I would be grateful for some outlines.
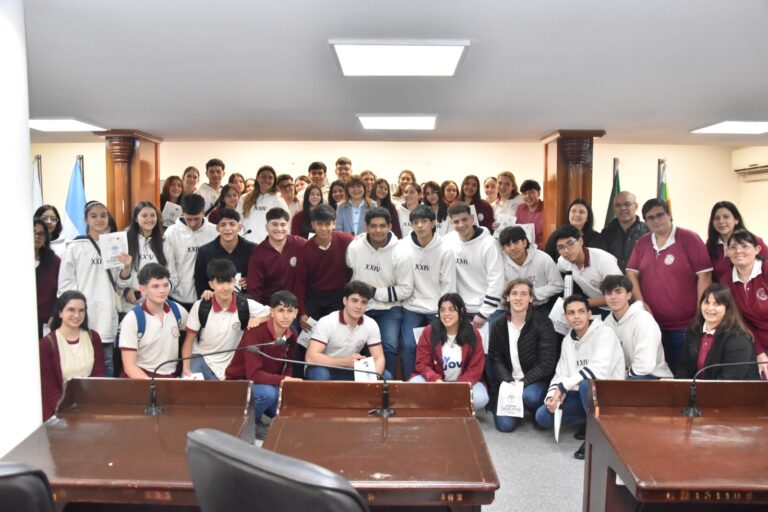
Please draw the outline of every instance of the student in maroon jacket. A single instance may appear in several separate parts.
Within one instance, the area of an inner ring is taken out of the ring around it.
[[[44,421],[54,414],[55,408],[63,392],[63,384],[67,379],[79,377],[105,377],[105,370],[101,339],[98,333],[88,329],[88,323],[85,297],[80,291],[65,291],[59,296],[54,307],[51,325],[51,333],[40,340],[39,350],[43,416]]]
[[[35,257],[36,267],[37,307],[38,323],[38,336],[42,337],[42,326],[49,321],[57,295],[59,270],[61,261],[50,247],[50,235],[45,224],[41,218],[35,218],[33,221]]]
[[[254,413],[256,420],[256,439],[263,440],[266,435],[267,427],[261,420],[263,414],[274,418],[278,401],[280,383],[286,380],[302,380],[291,376],[292,364],[274,361],[262,355],[241,350],[236,352],[226,371],[227,380],[246,379],[253,382]],[[290,328],[297,315],[297,298],[292,292],[282,290],[273,294],[270,300],[270,320],[244,333],[238,347],[257,345],[281,339],[287,342],[282,346],[265,346],[259,350],[266,354],[278,358],[293,359],[296,342],[296,333]]]
[[[482,409],[488,404],[489,398],[486,388],[481,381],[485,365],[485,357],[480,334],[467,319],[468,317],[465,304],[460,295],[453,293],[447,293],[438,300],[438,320],[425,328],[418,342],[416,352],[416,371],[411,377],[410,382],[469,382],[472,386],[473,402],[476,410]]]
[[[304,238],[290,234],[290,217],[287,211],[279,207],[275,207],[266,212],[266,225],[267,237],[252,250],[248,263],[247,286],[248,293],[258,302],[262,304],[268,303],[272,294],[279,290],[293,290],[295,271],[301,250],[306,242]]]

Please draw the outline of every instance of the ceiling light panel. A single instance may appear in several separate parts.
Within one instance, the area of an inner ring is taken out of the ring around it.
[[[333,46],[344,76],[454,76],[466,49],[469,45],[469,41],[442,41],[402,42],[398,41],[384,42],[361,42],[332,40],[328,42]]]
[[[383,116],[357,115],[364,129],[369,130],[435,130],[436,116]]]
[[[105,128],[100,127],[71,118],[67,119],[58,118],[60,119],[29,119],[29,127],[34,130],[46,132],[80,132],[101,131],[105,131]]]
[[[740,121],[726,121],[692,131],[692,133],[701,134],[761,134],[768,133],[768,122]]]

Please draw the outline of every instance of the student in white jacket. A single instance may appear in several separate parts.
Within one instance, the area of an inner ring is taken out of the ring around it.
[[[624,275],[612,275],[606,277],[601,284],[600,289],[604,294],[606,302],[612,313],[604,320],[604,324],[615,332],[620,341],[624,355],[627,379],[643,379],[648,380],[674,377],[667,364],[661,340],[661,330],[652,315],[644,308],[644,304],[639,301],[631,302],[633,285],[629,278]]]
[[[105,376],[114,376],[113,350],[118,327],[118,305],[115,301],[117,269],[107,270],[103,266],[98,243],[99,235],[110,232],[107,207],[95,200],[86,204],[85,213],[87,228],[87,235],[75,238],[68,244],[60,266],[58,288],[58,295],[71,290],[80,291],[86,297],[89,307],[89,327],[99,333],[102,340],[105,364]]]
[[[535,415],[536,423],[545,428],[554,428],[554,412],[557,407],[561,407],[563,412],[562,424],[585,424],[590,379],[605,379],[620,380],[624,379],[624,356],[618,339],[612,329],[605,326],[599,318],[590,319],[591,314],[589,300],[586,296],[576,294],[564,299],[565,318],[571,327],[571,331],[563,340],[560,358],[558,362],[546,396],[544,405],[540,406]],[[583,443],[573,456],[578,459],[583,459],[585,446]]]
[[[250,192],[245,194],[240,198],[236,210],[240,214],[243,227],[242,237],[255,244],[259,244],[267,237],[266,224],[266,214],[270,209],[278,207],[288,211],[289,209],[286,203],[276,192],[276,172],[271,166],[265,165],[257,171],[255,188]]]
[[[503,250],[504,274],[504,279],[506,283],[516,279],[526,279],[533,284],[533,294],[536,298],[533,303],[534,308],[547,315],[551,309],[553,301],[561,294],[564,288],[563,278],[553,260],[544,252],[537,249],[535,245],[531,245],[522,226],[511,226],[503,229],[499,235],[499,242]]]
[[[374,288],[373,298],[368,302],[366,315],[375,320],[380,329],[385,357],[385,369],[394,375],[398,354],[402,314],[401,302],[410,297],[413,291],[413,264],[406,256],[395,251],[399,240],[391,232],[391,215],[388,209],[376,207],[367,211],[365,215],[366,233],[355,238],[347,248],[346,259],[347,265],[352,271],[352,280],[361,281]]]
[[[409,222],[414,230],[399,242],[396,252],[411,263],[413,268],[413,294],[403,301],[403,314],[401,328],[401,338],[403,342],[403,348],[401,356],[404,379],[408,379],[415,370],[415,361],[417,341],[412,330],[426,325],[436,318],[439,298],[447,293],[456,293],[455,258],[451,249],[444,244],[440,236],[435,231],[436,215],[433,209],[426,205],[420,205],[409,212]],[[404,195],[407,199],[408,187]]]
[[[454,231],[445,236],[444,243],[453,250],[456,259],[457,291],[462,297],[474,327],[480,330],[487,321],[491,323],[497,318],[503,315],[503,311],[500,307],[501,296],[505,285],[501,250],[498,243],[486,228],[475,226],[469,206],[460,202],[452,205],[448,211]]]
[[[150,201],[140,201],[133,208],[131,223],[127,229],[128,249],[128,254],[119,255],[118,259],[125,265],[118,274],[117,284],[122,293],[122,312],[127,313],[143,299],[142,295],[139,289],[138,272],[149,263],[157,263],[168,269],[172,276],[177,276],[176,270],[166,252],[160,221],[161,217],[160,213]],[[176,287],[176,282],[172,279],[170,283],[172,292]]]
[[[181,197],[182,216],[175,223],[166,230],[164,246],[167,254],[170,268],[174,268],[174,272],[171,276],[171,281],[178,284],[171,294],[171,298],[180,304],[189,311],[194,302],[198,300],[194,278],[195,264],[199,247],[213,241],[218,235],[216,227],[204,218],[205,200],[197,194],[191,194]]]

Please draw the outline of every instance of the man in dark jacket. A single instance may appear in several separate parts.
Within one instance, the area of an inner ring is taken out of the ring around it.
[[[638,206],[635,195],[624,190],[615,196],[613,203],[614,212],[616,217],[602,230],[603,249],[616,256],[620,270],[625,273],[627,263],[634,247],[639,238],[650,229],[636,214]]]
[[[552,322],[544,315],[535,310],[532,306],[534,299],[532,283],[525,279],[514,279],[506,287],[503,295],[504,305],[507,315],[496,320],[491,327],[488,356],[495,381],[499,383],[504,382],[520,381],[524,382],[523,403],[525,408],[534,411],[542,404],[555,368],[558,355],[557,350],[557,339]],[[508,416],[496,416],[496,403],[492,403],[496,429],[502,432],[511,432],[518,426],[520,418]],[[498,397],[498,386],[493,391],[493,396]]]

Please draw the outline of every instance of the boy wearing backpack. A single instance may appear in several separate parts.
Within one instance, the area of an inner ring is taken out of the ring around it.
[[[183,357],[233,349],[238,345],[244,329],[258,325],[270,312],[269,308],[235,291],[237,271],[234,264],[229,259],[214,259],[207,266],[206,271],[213,294],[210,300],[198,300],[192,306],[186,326],[186,335],[181,351]],[[225,371],[235,353],[228,353],[197,357],[183,362],[183,376],[190,376],[195,373],[201,373],[205,380],[224,380]]]
[[[181,331],[186,324],[188,313],[184,308],[168,298],[170,291],[170,274],[167,268],[157,263],[149,263],[138,272],[139,290],[145,298],[143,303],[135,306],[126,315],[121,324],[120,339],[120,347],[123,364],[123,376],[135,379],[149,379],[158,366],[164,362],[178,357],[178,342]],[[156,377],[174,378],[178,364],[171,363],[160,367],[157,371]]]

